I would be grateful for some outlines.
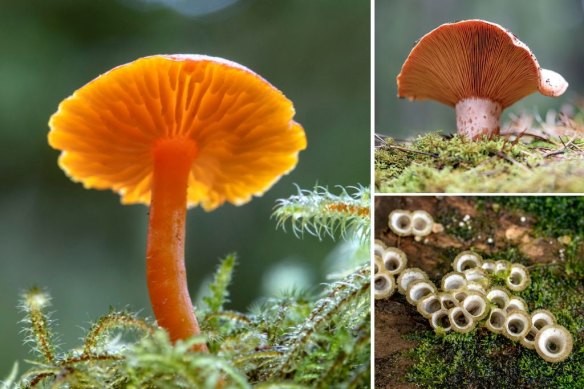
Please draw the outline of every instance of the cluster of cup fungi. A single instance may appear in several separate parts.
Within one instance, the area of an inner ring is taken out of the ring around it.
[[[380,240],[376,239],[374,245],[374,287],[376,299],[390,298],[396,291],[406,296],[407,302],[416,307],[420,314],[429,320],[431,327],[438,333],[446,333],[452,331],[460,333],[468,333],[480,325],[497,334],[501,334],[529,349],[535,349],[539,356],[549,362],[561,362],[571,354],[573,339],[569,331],[557,323],[555,316],[549,310],[539,309],[529,313],[526,302],[511,293],[525,290],[530,282],[529,272],[523,265],[503,260],[483,260],[481,256],[471,251],[464,251],[457,255],[452,264],[453,271],[443,276],[439,288],[432,282],[424,271],[418,268],[408,268],[406,253],[395,247],[388,247]],[[395,234],[401,236],[415,236],[418,240],[436,230],[433,218],[426,211],[415,211],[395,210],[390,214],[388,225]],[[492,285],[494,280],[504,280],[505,287]]]

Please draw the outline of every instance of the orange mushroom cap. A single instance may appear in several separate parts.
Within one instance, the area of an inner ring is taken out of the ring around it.
[[[161,141],[174,138],[184,138],[194,141],[196,156],[191,166],[188,182],[187,205],[194,206],[200,204],[208,211],[228,202],[238,205],[248,202],[253,195],[259,196],[272,186],[280,177],[293,169],[298,162],[298,152],[306,148],[306,138],[302,126],[292,120],[295,113],[292,103],[278,89],[250,70],[236,63],[219,58],[199,55],[154,55],[115,68],[98,77],[75,92],[61,103],[58,110],[50,119],[49,145],[61,151],[59,166],[75,181],[82,182],[86,188],[110,189],[120,194],[124,203],[150,203],[154,145]]]
[[[568,84],[560,75],[552,71],[541,68],[529,48],[509,31],[497,24],[480,20],[467,20],[454,23],[443,24],[421,38],[412,50],[397,77],[398,97],[405,97],[411,99],[432,99],[453,107],[461,100],[469,98],[484,98],[499,104],[504,109],[526,96],[537,91],[547,96],[558,96],[564,93]]]

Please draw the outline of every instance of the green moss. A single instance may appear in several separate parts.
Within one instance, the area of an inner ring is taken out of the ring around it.
[[[488,203],[498,207],[503,206],[508,209],[516,209],[530,214],[535,220],[535,233],[541,236],[564,237],[567,244],[564,261],[566,274],[584,278],[584,245],[582,244],[584,233],[584,197],[570,196],[538,197],[508,197],[493,197],[480,202],[484,205]]]
[[[564,235],[584,235],[584,201],[584,197],[495,197],[488,200],[500,204],[508,208],[521,210],[530,214],[536,218],[536,227],[540,233],[556,237]]]
[[[518,295],[528,302],[530,310],[546,307],[556,314],[559,323],[565,326],[574,336],[575,343],[572,355],[565,362],[553,364],[546,362],[537,355],[535,351],[526,349],[517,343],[512,342],[501,335],[492,334],[483,329],[479,329],[469,334],[449,334],[440,338],[430,331],[413,337],[420,343],[410,354],[417,361],[407,376],[408,380],[424,387],[467,387],[488,388],[494,385],[499,388],[523,387],[536,388],[577,388],[584,387],[584,335],[581,330],[584,326],[584,293],[582,279],[567,276],[561,269],[550,267],[542,267],[532,271],[532,286]]]
[[[543,157],[547,153],[564,147],[538,141],[528,145],[522,143],[512,144],[503,138],[471,142],[465,140],[456,135],[450,138],[444,137],[435,132],[419,137],[413,141],[399,144],[391,139],[375,150],[375,184],[378,191],[391,193],[428,192],[464,193],[473,192],[584,192],[584,167],[579,159],[573,159],[577,152],[569,150],[552,158]]]
[[[436,217],[438,222],[442,224],[444,227],[446,234],[455,237],[461,241],[470,244],[478,238],[482,240],[478,237],[477,232],[481,232],[482,237],[491,235],[493,232],[493,221],[487,217],[484,217],[480,215],[472,217],[468,215],[460,215],[458,210],[448,208],[444,209],[440,208]]]
[[[354,257],[355,268],[345,270],[347,274],[330,276],[335,281],[309,292],[294,292],[278,298],[268,298],[249,312],[225,311],[236,258],[231,254],[221,261],[203,305],[198,311],[203,335],[172,343],[165,331],[130,313],[113,311],[98,320],[88,331],[80,347],[65,351],[56,346],[48,311],[50,304],[48,294],[34,287],[23,296],[22,306],[25,316],[26,341],[32,345],[36,357],[18,379],[15,369],[5,381],[17,387],[92,388],[249,388],[253,386],[268,388],[338,387],[355,388],[368,386],[370,369],[370,268],[368,255],[369,203],[368,187],[351,188],[340,188],[341,195],[334,195],[323,187],[313,191],[302,191],[289,199],[281,200],[275,214],[279,225],[292,224],[292,230],[300,235],[305,231],[320,238],[326,235],[349,240],[361,246],[363,255]],[[194,352],[192,346],[204,343],[209,346],[209,353]]]
[[[519,369],[517,364],[503,363],[498,356],[517,357],[522,351],[520,346],[515,346],[501,336],[497,336],[481,330],[468,334],[460,334],[452,333],[439,338],[435,336],[431,331],[416,337],[420,344],[411,355],[417,362],[407,376],[408,380],[416,383],[421,386],[430,388],[459,387],[492,387],[495,382],[498,388],[516,387],[518,383]]]

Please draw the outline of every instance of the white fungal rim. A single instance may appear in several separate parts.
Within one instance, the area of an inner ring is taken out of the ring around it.
[[[380,256],[376,255],[374,255],[374,264],[373,262],[374,270],[374,275],[381,273],[385,273],[384,269],[384,265],[382,260]]]
[[[548,325],[539,330],[535,338],[535,349],[539,356],[548,362],[560,362],[566,359],[571,353],[573,345],[573,339],[571,334],[567,329],[559,325],[555,324],[553,325]]]
[[[405,253],[401,250],[397,248],[393,247],[387,247],[385,253],[381,256],[384,268],[388,273],[392,275],[396,275],[402,272],[406,268],[407,264],[407,257]]]
[[[476,321],[472,317],[466,310],[459,306],[453,308],[448,311],[448,315],[452,326],[453,331],[460,333],[465,333],[469,332],[474,329],[476,325]]]
[[[537,328],[533,327],[531,327],[528,333],[519,340],[520,344],[525,347],[529,349],[535,349],[535,338],[538,332],[539,332]]]
[[[510,290],[515,291],[521,291],[527,288],[530,282],[529,272],[524,265],[514,263],[516,264],[512,264],[509,273],[509,275],[506,279],[506,285]]]
[[[485,323],[485,327],[492,332],[497,334],[502,332],[504,327],[507,316],[506,312],[499,308],[491,308],[487,319]]]
[[[490,281],[485,270],[480,267],[477,267],[469,269],[463,271],[464,277],[465,277],[467,281],[472,281],[480,283],[486,286],[490,285]]]
[[[522,310],[514,310],[507,314],[507,317],[503,329],[503,334],[510,339],[514,341],[518,341],[526,335],[529,331],[531,327],[531,320],[530,315],[526,312]]]
[[[461,305],[470,316],[477,322],[481,320],[487,316],[489,311],[489,307],[487,303],[486,297],[474,292],[470,294],[463,300]]]
[[[395,210],[390,213],[388,220],[388,226],[396,235],[401,236],[407,236],[412,234],[412,219],[411,212],[406,210]]]
[[[511,266],[511,262],[504,260],[499,260],[495,262],[495,269],[494,274],[499,275],[509,271]]]
[[[452,330],[452,325],[449,317],[448,310],[442,309],[434,313],[433,313],[430,319],[430,324],[432,328],[436,330],[440,330],[446,332]]]
[[[417,304],[420,300],[428,295],[436,293],[436,288],[432,282],[428,280],[415,280],[408,285],[406,292],[406,298],[408,302],[412,305],[417,306]]]
[[[466,287],[467,281],[463,274],[459,272],[456,271],[445,274],[441,281],[441,286],[442,290],[447,291],[454,290]]]
[[[452,264],[454,271],[461,272],[465,270],[470,269],[477,267],[481,267],[482,263],[483,263],[482,258],[479,254],[471,251],[465,251],[458,254],[454,260]]]
[[[503,288],[497,287],[493,287],[488,290],[486,296],[488,301],[495,305],[500,309],[505,309],[510,299],[509,293]]]
[[[496,266],[494,261],[490,260],[486,260],[485,262],[484,260],[481,266],[481,267],[485,272],[487,274],[494,274]]]
[[[395,291],[396,286],[394,277],[386,273],[379,273],[374,276],[374,283],[375,299],[382,299],[389,298]]]
[[[442,305],[440,299],[436,293],[431,294],[426,296],[419,300],[417,306],[417,310],[424,318],[431,319],[432,314],[442,309]]]
[[[526,302],[522,298],[515,296],[511,296],[505,308],[506,312],[510,313],[513,310],[521,310],[527,312],[527,306]]]
[[[481,294],[485,296],[486,296],[486,290],[482,284],[478,282],[474,281],[468,281],[466,287],[469,291],[473,291]]]
[[[448,310],[453,308],[457,306],[459,306],[459,302],[449,293],[445,292],[439,292],[437,295],[439,299],[442,306],[442,309]]]
[[[531,312],[531,320],[532,326],[539,330],[548,325],[553,325],[558,324],[555,315],[548,310],[543,309],[539,309]]]
[[[422,270],[418,268],[407,268],[400,274],[397,280],[397,284],[398,290],[401,294],[405,294],[408,287],[411,282],[418,280],[428,280],[428,275]]]
[[[468,289],[465,286],[464,288],[460,288],[455,290],[449,291],[453,298],[457,301],[459,305],[468,297],[469,293]]]
[[[374,255],[382,256],[385,251],[387,247],[385,243],[382,241],[378,239],[375,239],[374,242],[373,251]]]
[[[433,229],[434,223],[433,217],[427,212],[422,210],[417,210],[412,212],[411,217],[412,234],[418,237],[424,237],[432,233]]]

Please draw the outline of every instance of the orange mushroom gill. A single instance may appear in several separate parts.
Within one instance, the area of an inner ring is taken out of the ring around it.
[[[91,81],[62,102],[50,121],[49,144],[62,152],[58,163],[72,180],[80,182],[87,188],[110,189],[120,194],[123,203],[141,203],[150,205],[147,251],[147,280],[152,307],[159,325],[168,331],[173,342],[200,333],[187,287],[184,252],[186,207],[200,205],[210,211],[227,202],[240,206],[265,192],[283,175],[292,170],[298,162],[298,153],[306,147],[305,131],[293,119],[295,111],[292,104],[282,93],[249,69],[225,59],[196,55],[157,55],[139,59],[131,63],[119,66]]]

